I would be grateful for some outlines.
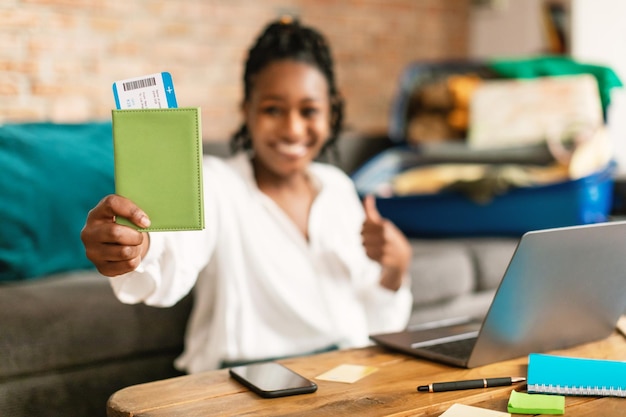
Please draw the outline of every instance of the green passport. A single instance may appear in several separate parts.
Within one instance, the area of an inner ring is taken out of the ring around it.
[[[151,221],[150,228],[141,229],[121,217],[115,220],[119,223],[127,225],[142,231],[166,231],[199,230],[204,228],[203,188],[202,183],[202,148],[200,108],[169,108],[167,109],[112,110],[112,116],[114,155],[115,193],[131,200],[146,212]]]

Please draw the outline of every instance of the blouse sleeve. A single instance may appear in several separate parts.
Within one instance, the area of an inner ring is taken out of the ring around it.
[[[408,276],[402,286],[396,291],[389,290],[379,285],[378,282],[374,285],[363,288],[361,295],[365,307],[368,320],[368,326],[370,334],[378,333],[399,331],[404,329],[407,326],[411,311],[413,300]]]
[[[149,305],[167,307],[174,305],[188,293],[194,285],[200,271],[206,264],[210,255],[210,251],[204,231],[186,231],[182,232],[155,232],[150,234],[150,248],[147,255],[136,270],[120,276],[109,278],[114,292],[120,301],[130,304],[142,302]]]

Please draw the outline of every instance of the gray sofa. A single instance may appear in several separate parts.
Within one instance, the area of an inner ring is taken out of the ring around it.
[[[192,294],[173,307],[165,309],[153,308],[142,305],[124,305],[115,298],[106,279],[93,270],[84,267],[23,279],[5,280],[0,286],[0,416],[104,416],[106,400],[113,392],[126,386],[179,375],[171,364],[182,349],[186,322],[193,300]],[[516,237],[505,238],[411,239],[414,255],[411,267],[415,300],[411,324],[463,315],[484,315],[517,242]],[[340,144],[338,165],[350,173],[365,160],[389,145],[385,139],[368,139],[346,138]],[[221,155],[228,153],[225,143],[207,143],[204,152]],[[8,266],[1,257],[4,249],[0,240],[0,276]],[[46,201],[39,201],[40,212],[49,208]],[[68,238],[78,239],[75,229]],[[103,138],[111,134],[105,125]],[[44,254],[40,259],[31,259],[31,263],[43,261]]]

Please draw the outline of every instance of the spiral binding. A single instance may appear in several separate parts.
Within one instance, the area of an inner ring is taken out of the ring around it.
[[[608,387],[604,386],[600,387],[584,386],[567,386],[539,384],[528,384],[528,391],[531,392],[555,394],[567,395],[590,396],[605,396],[626,397],[626,389],[619,387],[614,387],[612,386]]]

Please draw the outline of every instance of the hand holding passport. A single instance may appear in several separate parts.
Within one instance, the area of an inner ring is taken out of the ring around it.
[[[202,149],[200,108],[176,108],[176,100],[171,77],[167,72],[120,81],[113,84],[113,88],[117,109],[112,111],[115,186],[116,194],[127,198],[139,206],[149,216],[151,223],[149,227],[140,229],[128,220],[118,217],[115,221],[144,231],[165,231],[198,230],[204,228],[202,173]]]

